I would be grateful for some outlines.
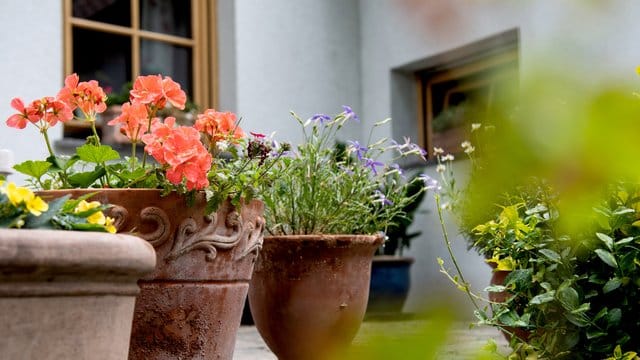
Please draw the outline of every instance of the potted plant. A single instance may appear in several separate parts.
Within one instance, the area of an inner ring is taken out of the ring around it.
[[[95,201],[87,201],[88,196],[77,199],[63,197],[47,203],[28,189],[11,183],[3,183],[0,188],[0,297],[2,327],[0,341],[3,356],[10,358],[95,358],[98,353],[101,359],[127,359],[135,296],[140,292],[135,281],[154,270],[155,254],[150,244],[134,236],[109,234],[115,232],[112,220],[104,215],[107,206]]]
[[[304,132],[304,142],[274,167],[279,174],[273,183],[261,189],[265,205],[266,233],[262,250],[255,266],[249,293],[249,302],[256,327],[271,350],[281,359],[320,359],[329,357],[350,343],[358,329],[366,310],[372,256],[382,243],[384,231],[403,215],[405,206],[420,194],[407,197],[405,190],[408,183],[396,161],[411,156],[423,157],[424,151],[408,140],[400,144],[385,139],[361,145],[358,141],[350,141],[346,151],[353,156],[339,156],[334,147],[339,131],[347,122],[359,120],[350,107],[344,107],[344,111],[333,118],[320,113],[305,121],[293,114]],[[427,186],[423,182],[420,192],[426,191]],[[374,127],[384,125],[388,120],[377,123]],[[388,162],[381,162],[386,154]]]
[[[547,359],[637,359],[637,351],[640,347],[637,316],[638,306],[637,298],[640,275],[639,259],[640,187],[636,177],[621,177],[590,184],[588,195],[565,185],[561,190],[547,178],[517,176],[511,187],[500,187],[500,196],[481,197],[480,191],[487,182],[495,186],[495,178],[489,175],[495,165],[492,160],[500,159],[502,165],[509,160],[500,149],[501,143],[494,138],[493,145],[500,158],[486,156],[473,160],[470,185],[458,191],[453,186],[449,159],[442,161],[442,192],[435,196],[446,242],[455,270],[449,271],[439,259],[441,269],[474,303],[479,323],[496,327],[505,332],[513,350],[510,359],[542,358]],[[478,251],[494,269],[491,284],[487,289],[490,299],[485,299],[470,288],[456,262],[442,218],[443,207],[441,201],[443,197],[447,198],[471,247]],[[631,113],[637,115],[636,104],[628,104],[624,94],[624,102],[617,102],[614,95],[608,92],[604,103],[600,94],[588,106],[609,119],[611,114],[628,114],[620,110],[635,109]],[[475,149],[470,143],[464,143],[469,154]],[[601,123],[590,118],[588,127]],[[512,128],[511,136],[518,137]],[[553,174],[546,166],[546,174]]]
[[[132,334],[130,359],[218,357],[230,359],[254,261],[262,242],[263,204],[255,198],[261,183],[270,183],[270,168],[286,148],[272,149],[270,140],[257,133],[250,138],[238,127],[235,114],[206,110],[198,116],[193,126],[175,126],[175,118],[157,119],[157,114],[169,104],[177,108],[185,107],[186,94],[171,78],[158,75],[140,76],[134,81],[128,103],[123,104],[121,115],[110,121],[108,125],[118,125],[131,144],[131,156],[123,159],[110,146],[102,144],[95,127],[96,117],[106,109],[105,94],[96,81],[80,82],[75,73],[65,78],[65,85],[55,97],[45,97],[26,105],[19,99],[14,99],[11,106],[19,112],[6,120],[9,126],[21,129],[32,123],[42,133],[50,156],[44,161],[28,161],[13,167],[30,177],[42,196],[53,198],[66,194],[96,193],[93,198],[113,205],[109,212],[119,231],[135,233],[153,245],[157,255],[156,271],[140,280],[141,293],[137,300]],[[82,121],[88,122],[93,134],[72,156],[58,156],[50,146],[47,131],[58,123],[68,121],[73,117],[73,111],[80,113]],[[138,159],[137,145],[144,145],[144,154]]]
[[[384,318],[388,317],[395,318],[401,316],[403,307],[407,298],[410,288],[410,268],[414,261],[414,257],[403,256],[403,250],[410,247],[411,241],[422,233],[418,231],[409,233],[409,228],[413,222],[415,214],[426,194],[423,190],[424,183],[419,174],[415,175],[408,180],[408,186],[404,189],[406,198],[413,199],[406,204],[398,218],[393,220],[393,225],[389,226],[386,231],[387,238],[382,246],[377,250],[372,263],[371,282],[367,310],[367,317]]]

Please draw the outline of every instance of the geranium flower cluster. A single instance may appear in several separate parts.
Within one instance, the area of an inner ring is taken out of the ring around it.
[[[123,104],[121,114],[107,123],[117,128],[131,142],[131,156],[120,162],[120,154],[109,146],[101,144],[96,125],[100,113],[106,111],[106,94],[97,81],[81,81],[75,73],[66,77],[64,86],[55,97],[46,97],[34,101],[27,106],[17,97],[10,104],[18,112],[7,119],[7,126],[23,129],[29,124],[34,124],[43,135],[50,156],[44,161],[27,161],[13,167],[18,171],[31,177],[31,182],[35,187],[44,189],[93,188],[109,187],[114,188],[156,188],[183,193],[199,190],[206,190],[210,205],[208,209],[213,211],[226,197],[236,201],[251,199],[262,181],[268,181],[268,174],[274,161],[287,151],[287,145],[274,147],[275,143],[262,134],[252,134],[250,140],[239,126],[236,114],[208,109],[198,116],[193,126],[177,126],[175,117],[159,118],[159,111],[169,106],[181,110],[185,108],[187,97],[180,85],[167,76],[157,75],[138,76],[133,83],[128,102]],[[88,121],[94,134],[71,156],[57,156],[52,148],[46,132],[59,122],[65,122],[75,118],[80,121]],[[136,150],[139,144],[145,147],[140,161]],[[148,161],[147,156],[151,156],[155,161]]]

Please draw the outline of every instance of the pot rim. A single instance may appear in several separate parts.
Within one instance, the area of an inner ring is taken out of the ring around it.
[[[363,243],[369,244],[372,243],[380,245],[383,241],[383,236],[381,235],[344,234],[303,234],[297,235],[264,235],[264,242],[276,241],[299,242],[307,241],[308,242],[340,242]]]

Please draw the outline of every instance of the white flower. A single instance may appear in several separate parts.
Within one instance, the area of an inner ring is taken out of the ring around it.
[[[461,147],[464,149],[467,149],[465,148],[471,147],[471,143],[469,141],[465,141],[461,143]]]
[[[442,155],[441,161],[452,161],[456,158],[451,154],[447,154],[443,156]]]
[[[472,132],[481,128],[482,124],[478,123],[472,123],[471,126],[471,132]]]
[[[227,141],[223,141],[221,140],[216,143],[217,148],[221,151],[223,151],[223,152],[227,150],[229,146],[229,143]]]
[[[446,166],[442,164],[438,164],[436,167],[436,172],[440,173],[444,173],[446,169]]]
[[[439,155],[444,154],[444,150],[442,148],[438,147],[434,147],[433,149],[434,155]]]
[[[468,154],[470,154],[475,151],[475,147],[474,147],[470,145],[469,146],[465,148],[464,152]]]

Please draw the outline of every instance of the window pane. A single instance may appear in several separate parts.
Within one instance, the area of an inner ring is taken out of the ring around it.
[[[169,76],[181,85],[191,100],[193,94],[192,81],[192,52],[191,48],[183,47],[152,40],[141,40],[141,71],[142,75],[160,74],[164,76]]]
[[[187,0],[141,0],[140,5],[140,25],[141,29],[156,32],[188,38],[191,38],[191,1]]]
[[[73,71],[78,73],[81,81],[98,80],[107,93],[110,88],[117,92],[132,78],[131,65],[131,41],[128,37],[88,30],[76,28],[73,31]]]
[[[73,16],[76,17],[100,22],[130,27],[131,25],[131,11],[130,0],[73,0]]]

